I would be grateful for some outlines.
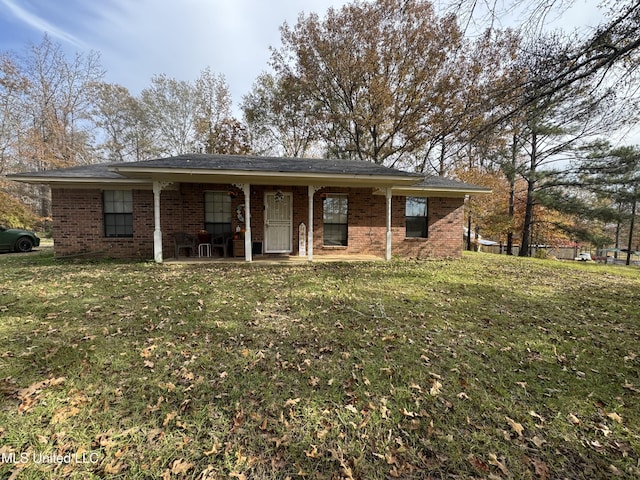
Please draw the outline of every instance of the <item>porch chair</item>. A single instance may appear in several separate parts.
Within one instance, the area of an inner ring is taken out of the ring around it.
[[[228,246],[229,240],[232,236],[229,234],[222,234],[211,239],[211,245],[212,249],[221,248],[222,254],[225,259],[228,255]]]
[[[185,232],[176,232],[172,234],[172,238],[174,243],[175,252],[175,256],[176,260],[179,256],[179,253],[181,249],[185,250],[185,257],[186,255],[186,249],[190,250],[189,252],[189,256],[194,255],[197,247],[197,237],[193,235],[189,234]]]

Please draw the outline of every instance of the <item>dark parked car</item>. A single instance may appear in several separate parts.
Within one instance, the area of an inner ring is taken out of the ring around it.
[[[28,252],[40,245],[40,238],[33,232],[28,230],[7,228],[0,225],[0,251]]]

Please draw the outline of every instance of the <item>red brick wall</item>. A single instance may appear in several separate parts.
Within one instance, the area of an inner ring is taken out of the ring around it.
[[[320,190],[314,195],[314,254],[320,255],[325,254],[360,254],[384,256],[386,248],[386,201],[384,196],[373,195],[371,188],[334,188],[328,187]],[[346,247],[323,246],[323,198],[330,194],[346,194],[348,198],[348,238]]]
[[[421,258],[433,257],[442,258],[451,257],[456,258],[462,256],[463,244],[464,198],[446,198],[436,197],[428,199],[428,238],[424,239],[418,238],[405,238],[404,216],[405,210],[404,198],[394,198],[392,205],[393,228],[392,233],[392,253],[400,257]]]
[[[89,189],[62,189],[52,188],[55,251],[58,256],[83,254],[119,258],[153,258],[153,193],[149,190],[136,190],[132,191],[134,206],[134,238],[105,238],[104,233],[102,203],[102,191]],[[314,255],[333,254],[369,254],[383,257],[385,253],[386,231],[386,204],[384,195],[373,195],[371,188],[337,188],[325,187],[314,194]],[[392,197],[392,253],[397,256],[418,258],[429,257],[459,257],[462,251],[463,198],[429,198],[428,239],[405,239],[405,197]],[[204,226],[204,191],[209,190],[232,191],[233,230],[240,224],[235,217],[235,208],[245,202],[242,191],[230,185],[200,184],[181,184],[176,190],[164,190],[161,195],[161,226],[163,233],[163,257],[168,258],[174,257],[174,248],[171,238],[172,232],[185,231],[196,235]],[[298,228],[301,223],[308,224],[307,187],[277,186],[251,186],[251,217],[252,241],[264,242],[264,193],[279,190],[292,193],[293,207],[293,228],[292,255],[298,255]],[[348,247],[323,247],[323,194],[341,193],[349,196]]]
[[[119,258],[153,258],[153,196],[151,191],[134,190],[132,194],[134,205],[133,221],[134,225],[134,236],[130,238],[105,238],[104,230],[102,190],[84,189],[66,189],[52,188],[52,211],[54,222],[54,247],[56,256],[82,255]]]

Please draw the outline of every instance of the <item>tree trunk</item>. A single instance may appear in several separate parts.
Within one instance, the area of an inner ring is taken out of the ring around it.
[[[630,265],[630,261],[632,248],[633,235],[635,219],[637,202],[637,195],[634,195],[634,199],[632,205],[632,210],[631,214],[630,227],[628,243],[627,249],[626,266]]]
[[[527,192],[526,207],[523,225],[522,237],[522,241],[519,253],[519,256],[525,257],[530,255],[529,251],[531,242],[531,230],[533,219],[534,199],[536,166],[537,158],[537,134],[533,130],[531,145],[532,145],[530,166],[527,178]]]
[[[508,175],[509,185],[509,204],[508,213],[510,226],[507,235],[507,242],[506,251],[507,255],[513,255],[513,233],[512,229],[513,225],[513,220],[515,212],[515,182],[516,170],[517,148],[517,139],[516,135],[513,135],[510,170]]]
[[[620,220],[623,208],[622,203],[618,203],[618,219],[616,223],[615,240],[615,244],[614,259],[618,260],[618,254],[620,247],[621,224]]]
[[[445,151],[445,137],[446,136],[442,135],[441,142],[441,146],[439,162],[439,168],[438,175],[440,176],[444,176],[445,174],[445,156],[446,158]]]

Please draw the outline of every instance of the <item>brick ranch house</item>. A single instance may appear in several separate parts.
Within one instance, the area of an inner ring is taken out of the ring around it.
[[[179,253],[194,255],[202,253],[199,248],[177,250],[174,244],[176,235],[183,231],[194,236],[208,234],[210,238],[224,238],[225,248],[218,251],[251,261],[255,255],[304,255],[311,261],[314,255],[373,255],[388,259],[395,255],[402,257],[460,257],[463,249],[463,203],[466,195],[491,193],[488,189],[443,178],[411,173],[361,161],[197,154],[189,154],[141,162],[102,164],[9,175],[12,180],[37,184],[48,184],[51,188],[56,256],[90,255],[120,258],[152,258],[158,263]]]

